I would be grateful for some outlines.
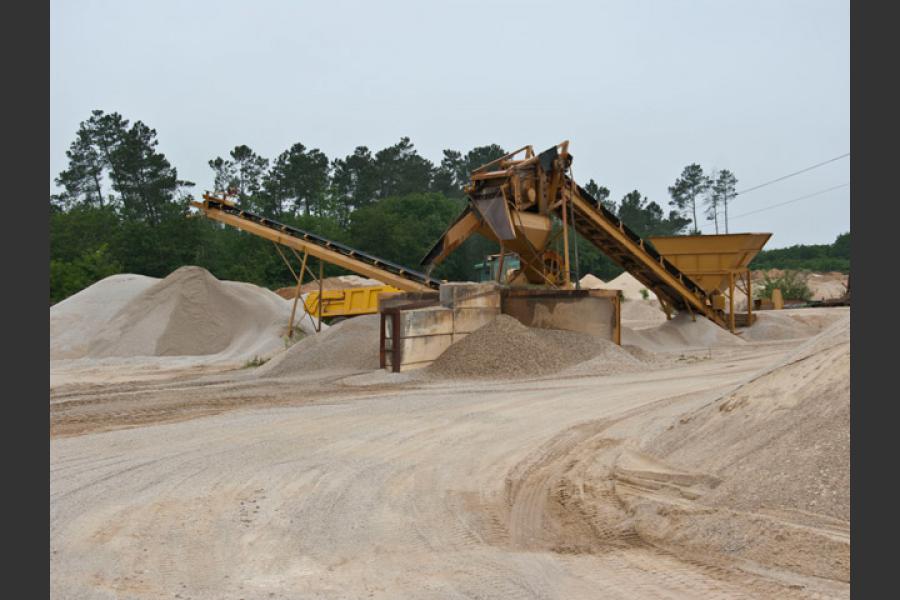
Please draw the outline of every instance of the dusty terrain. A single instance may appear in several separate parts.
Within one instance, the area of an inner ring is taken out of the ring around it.
[[[335,357],[348,353],[345,337],[366,330],[365,324],[335,326],[306,349],[298,344],[262,367],[203,373],[186,369],[148,380],[122,372],[112,380],[55,384],[50,395],[51,590],[54,598],[845,598],[849,596],[849,409],[849,310],[840,308],[783,311],[777,317],[801,322],[788,339],[720,341],[695,325],[669,323],[666,329],[641,329],[635,343],[539,378],[458,379],[440,371],[396,375],[371,370],[364,361],[342,369]],[[627,356],[626,372],[599,368]],[[316,368],[299,368],[308,354],[317,355]],[[807,421],[807,427],[774,426]]]

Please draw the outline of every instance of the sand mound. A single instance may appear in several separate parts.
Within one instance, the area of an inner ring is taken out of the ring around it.
[[[672,319],[656,327],[638,330],[634,330],[623,326],[621,340],[623,345],[634,345],[651,352],[665,352],[678,351],[691,348],[707,348],[721,346],[732,346],[746,344],[744,340],[732,334],[705,318],[699,317],[693,322],[689,314],[678,314]]]
[[[743,329],[742,338],[750,341],[772,341],[807,338],[818,333],[818,329],[792,317],[782,311],[759,311],[755,322],[751,327]]]
[[[605,284],[606,289],[618,289],[622,290],[624,297],[629,300],[643,300],[642,290],[646,290],[649,295],[648,300],[657,300],[656,296],[652,291],[648,290],[645,285],[640,282],[628,272],[624,272]]]
[[[274,293],[251,284],[219,281],[203,268],[189,266],[180,268],[132,298],[107,322],[102,325],[88,343],[85,355],[93,358],[147,356],[196,356],[221,355],[227,357],[266,355],[283,348],[282,337],[289,307]]]
[[[60,302],[50,307],[50,360],[78,358],[86,354],[89,342],[97,330],[110,320],[118,311],[140,294],[160,281],[159,279],[136,274],[118,274],[103,279]]]
[[[756,312],[757,319],[753,326],[742,330],[742,338],[751,341],[772,341],[809,338],[821,332],[832,324],[849,314],[846,309],[838,308],[805,308],[803,309],[788,309],[776,311],[760,311]]]
[[[644,323],[656,323],[660,324],[666,320],[665,314],[660,307],[658,301],[652,300],[629,300],[621,303],[621,317],[623,321],[636,321]]]
[[[509,315],[500,315],[492,321],[451,346],[426,370],[428,375],[440,378],[506,378],[538,376],[556,373],[592,359],[597,359],[574,374],[599,374],[641,369],[640,361],[613,343],[584,333],[526,327]]]
[[[812,293],[812,300],[827,300],[842,297],[846,292],[846,278],[840,278],[834,279],[827,275],[822,275],[814,273],[809,275],[806,281],[808,287]]]
[[[848,315],[738,388],[699,409],[683,415],[673,426],[645,446],[646,451],[665,460],[674,470],[683,469],[713,481],[709,486],[694,486],[689,495],[701,506],[675,514],[658,508],[660,497],[643,496],[629,502],[637,517],[638,532],[658,543],[680,545],[700,551],[725,550],[755,561],[789,567],[803,573],[843,580],[849,579],[850,460],[850,326]]]
[[[837,518],[849,520],[849,410],[850,406],[849,321],[848,316],[808,341],[771,368],[729,394],[688,416],[652,444],[653,452],[689,467],[722,476],[723,482],[706,499],[712,503],[750,510],[776,506],[822,513]]]
[[[257,369],[256,374],[261,377],[287,377],[301,375],[319,371],[347,372],[379,369],[379,336],[380,314],[354,317],[336,324],[319,334],[307,337],[298,342],[282,354]]]
[[[603,289],[606,284],[603,280],[591,274],[587,274],[579,280],[579,284],[582,289]]]

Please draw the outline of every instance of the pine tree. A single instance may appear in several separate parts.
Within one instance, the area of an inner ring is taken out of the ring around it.
[[[604,186],[598,185],[596,181],[591,179],[585,184],[584,188],[587,193],[597,201],[598,205],[606,208],[615,215],[616,212],[616,205],[614,201],[609,200],[610,190]]]
[[[692,215],[692,234],[700,234],[697,217],[697,201],[709,187],[710,183],[709,178],[704,175],[702,167],[698,164],[692,163],[684,168],[681,175],[668,190],[672,200],[669,204],[676,207],[681,212]]]
[[[734,174],[728,170],[721,170],[718,174],[712,187],[713,191],[713,195],[717,198],[717,203],[723,207],[724,213],[724,227],[726,235],[729,231],[728,224],[728,202],[736,196],[736,188],[737,180]]]
[[[717,173],[713,171],[712,175],[707,178],[707,188],[704,193],[704,200],[705,214],[708,220],[714,221],[715,233],[719,235],[719,207],[721,198],[716,192],[713,183]]]

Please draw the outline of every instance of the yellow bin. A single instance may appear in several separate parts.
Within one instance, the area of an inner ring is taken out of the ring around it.
[[[772,233],[739,233],[733,234],[652,237],[648,238],[660,254],[701,287],[709,294],[717,290],[723,293],[729,289],[729,273],[736,275],[747,272],[750,263],[771,237]]]

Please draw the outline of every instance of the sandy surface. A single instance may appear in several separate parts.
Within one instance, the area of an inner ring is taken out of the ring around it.
[[[778,497],[763,494],[762,505],[735,501],[726,472],[695,459],[703,452],[671,442],[671,431],[688,415],[703,423],[707,412],[745,388],[748,398],[768,398],[767,377],[805,350],[816,374],[838,360],[833,339],[803,347],[805,339],[741,342],[709,352],[669,352],[654,371],[597,376],[590,371],[529,381],[433,382],[371,370],[339,378],[312,373],[291,379],[261,379],[251,370],[178,379],[99,385],[63,385],[51,392],[50,571],[54,598],[720,598],[847,598],[850,589],[840,563],[849,544],[849,523],[835,514],[781,510]],[[752,532],[771,532],[769,550],[816,549],[809,541],[829,540],[815,556],[773,561],[740,545]],[[674,537],[657,515],[703,515],[725,508],[735,519],[678,521]],[[847,312],[824,313],[820,330]],[[644,361],[653,359],[646,349],[626,348]],[[723,480],[720,495],[705,495]],[[663,448],[674,453],[669,457],[653,454]],[[719,535],[709,539],[707,524]],[[812,376],[804,370],[797,383]]]

